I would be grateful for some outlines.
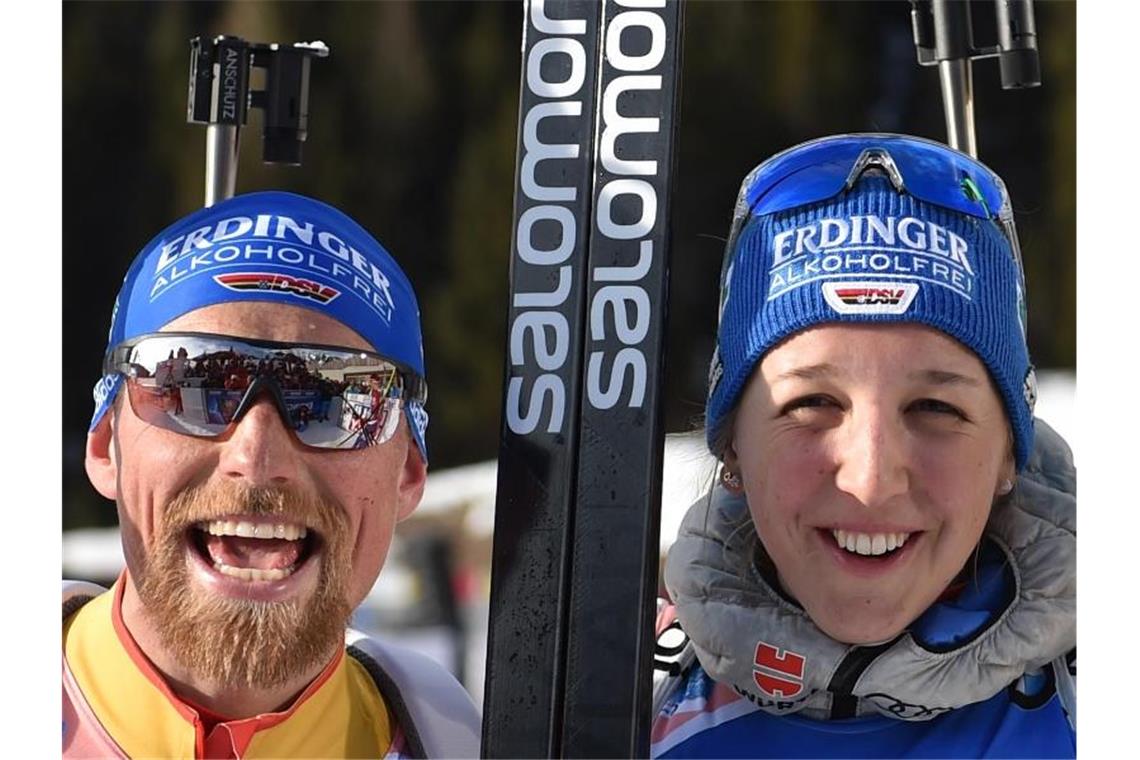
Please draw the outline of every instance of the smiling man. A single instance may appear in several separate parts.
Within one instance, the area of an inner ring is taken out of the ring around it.
[[[418,307],[410,283],[391,256],[363,228],[334,208],[302,196],[266,191],[240,196],[180,220],[152,239],[130,266],[117,300],[86,453],[87,473],[96,490],[117,504],[127,568],[109,591],[75,581],[64,583],[63,642],[64,756],[295,757],[478,756],[479,716],[469,697],[448,673],[432,661],[363,636],[346,627],[351,612],[374,586],[396,527],[420,502],[426,477],[426,391]],[[352,378],[369,377],[371,395],[348,392]],[[178,380],[168,370],[170,355],[183,359]],[[319,404],[325,412],[319,418],[303,413]]]

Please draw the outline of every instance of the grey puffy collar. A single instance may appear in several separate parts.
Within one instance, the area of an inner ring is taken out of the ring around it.
[[[744,497],[734,497],[719,486],[689,509],[666,561],[665,581],[683,629],[692,641],[701,666],[714,680],[728,684],[766,711],[777,714],[800,712],[819,719],[831,716],[838,700],[855,701],[854,715],[877,713],[908,720],[926,720],[952,709],[988,699],[1029,671],[1043,666],[1074,648],[1076,595],[1075,472],[1069,447],[1051,428],[1037,420],[1035,450],[1013,493],[993,510],[985,535],[1008,559],[1014,585],[1012,602],[980,631],[960,645],[935,651],[920,644],[910,631],[878,647],[857,647],[835,641],[818,629],[799,606],[785,599],[762,575],[755,562],[759,546]],[[755,661],[761,656],[775,668],[756,668]]]

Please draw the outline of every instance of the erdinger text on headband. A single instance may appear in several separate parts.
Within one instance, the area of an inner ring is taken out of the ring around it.
[[[262,396],[269,395],[285,424],[304,445],[320,449],[357,449],[388,442],[397,430],[403,403],[426,400],[426,384],[414,372],[376,353],[339,347],[279,343],[200,333],[155,333],[124,342],[107,353],[105,373],[122,375],[133,412],[145,422],[169,431],[201,438],[217,438],[227,433]]]

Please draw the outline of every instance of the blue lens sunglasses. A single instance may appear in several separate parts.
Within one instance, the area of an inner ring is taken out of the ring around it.
[[[1019,284],[1025,293],[1024,269],[1009,196],[1003,181],[995,172],[976,160],[943,144],[921,138],[894,134],[866,133],[824,137],[792,147],[766,160],[750,172],[743,182],[737,200],[721,273],[720,285],[723,299],[725,279],[735,253],[737,238],[750,219],[825,201],[851,189],[866,171],[875,170],[885,174],[897,192],[908,194],[925,202],[995,223],[1009,242],[1019,270]]]

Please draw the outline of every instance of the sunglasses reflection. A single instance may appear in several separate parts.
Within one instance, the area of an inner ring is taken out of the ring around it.
[[[183,345],[169,351],[167,358],[147,366],[137,363],[131,364],[130,398],[136,413],[168,429],[200,436],[216,436],[231,424],[251,384],[258,379],[276,384],[288,416],[287,423],[307,445],[340,448],[361,448],[385,442],[394,430],[403,389],[396,368],[379,358],[362,354],[335,356],[310,352],[309,359],[284,350],[256,356],[233,349],[196,351]]]

